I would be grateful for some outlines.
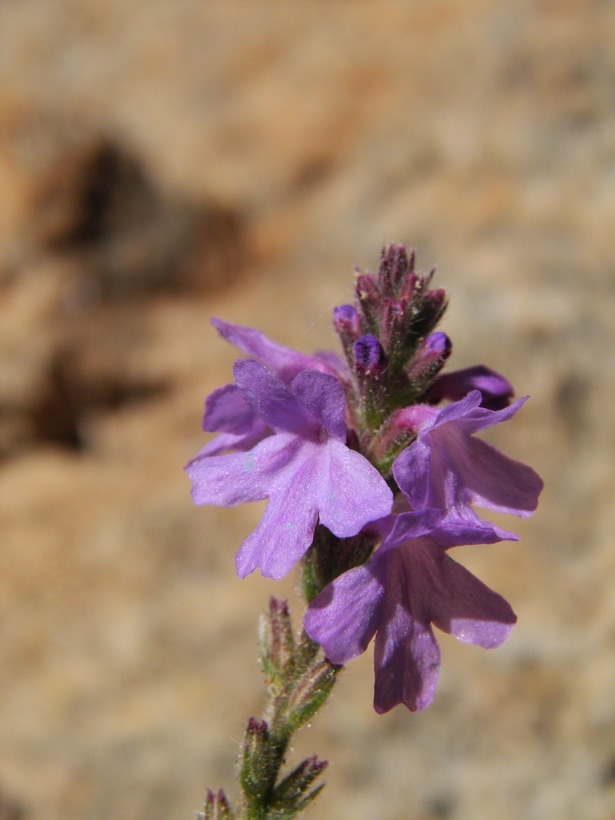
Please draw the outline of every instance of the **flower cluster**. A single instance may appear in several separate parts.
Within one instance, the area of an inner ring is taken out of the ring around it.
[[[508,603],[448,556],[454,546],[516,540],[516,536],[479,516],[478,508],[525,517],[534,512],[543,483],[532,469],[505,456],[473,435],[514,416],[526,399],[512,403],[513,389],[505,378],[483,366],[442,374],[453,347],[447,335],[435,329],[446,307],[446,292],[430,288],[432,275],[415,271],[414,255],[398,244],[383,249],[378,272],[357,275],[354,304],[334,308],[333,323],[344,351],[344,360],[327,351],[307,356],[274,343],[255,330],[212,320],[220,335],[248,355],[234,364],[234,382],[213,392],[206,401],[202,428],[218,434],[187,466],[195,503],[228,506],[269,499],[262,521],[241,545],[235,560],[240,578],[258,569],[266,576],[279,580],[300,563],[308,605],[303,627],[332,663],[341,665],[360,655],[375,638],[375,710],[383,713],[402,702],[411,710],[423,710],[433,699],[441,657],[433,631],[433,625],[465,642],[491,649],[505,641],[517,619]]]

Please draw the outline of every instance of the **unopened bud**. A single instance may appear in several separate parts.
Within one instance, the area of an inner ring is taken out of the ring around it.
[[[355,369],[358,375],[362,376],[367,375],[377,375],[385,370],[387,363],[386,355],[380,342],[374,335],[367,335],[361,337],[355,341],[353,348]]]
[[[374,431],[378,429],[382,423],[386,410],[386,373],[388,365],[388,360],[380,342],[373,334],[360,337],[353,345],[353,361],[355,378],[360,404],[360,410],[363,426],[367,429]]]
[[[355,334],[357,338],[360,334],[360,325],[357,310],[351,305],[346,304],[334,308],[333,315],[334,326],[338,333],[342,332]]]
[[[371,460],[376,464],[383,475],[389,475],[394,461],[401,451],[412,443],[421,427],[437,413],[436,408],[422,404],[409,406],[395,411],[382,426],[372,441],[370,451]]]
[[[349,364],[352,365],[352,346],[356,340],[362,333],[359,315],[356,309],[351,305],[343,305],[334,308],[333,315],[333,321],[334,327],[340,339]]]
[[[411,330],[411,314],[407,300],[396,300],[388,298],[383,301],[381,328],[383,345],[394,366],[403,366],[407,360],[409,354],[408,349],[411,344],[412,337]]]
[[[425,336],[433,330],[441,318],[445,311],[447,306],[447,295],[445,289],[426,290],[417,306],[416,314],[413,323],[413,329],[416,334],[420,336]]]
[[[382,297],[377,281],[371,274],[358,274],[356,281],[355,288],[361,319],[361,326],[364,333],[373,333],[378,332],[379,322],[379,315]]]
[[[233,820],[234,815],[224,791],[221,788],[217,793],[208,788],[206,793],[203,812],[197,815],[198,820]]]
[[[379,272],[379,280],[380,288],[383,294],[393,297],[397,295],[400,285],[405,277],[414,270],[414,251],[411,251],[409,258],[405,245],[401,244],[391,244],[384,247],[381,253]]]
[[[412,384],[415,395],[419,397],[426,391],[449,357],[452,351],[452,344],[448,336],[442,332],[434,332],[424,339],[413,358],[407,373],[409,380]]]
[[[261,659],[265,673],[272,681],[277,678],[283,677],[287,668],[292,662],[294,650],[294,640],[290,615],[287,601],[281,601],[272,596],[270,600],[268,613],[262,616],[259,625],[259,638]]]
[[[266,721],[260,721],[252,716],[248,722],[245,734],[239,778],[244,792],[248,795],[259,795],[275,775],[275,760],[271,746],[269,729]]]

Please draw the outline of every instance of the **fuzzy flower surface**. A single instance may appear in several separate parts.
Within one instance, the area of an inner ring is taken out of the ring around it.
[[[393,494],[380,474],[362,455],[346,446],[345,399],[343,387],[333,375],[310,369],[300,371],[288,386],[261,362],[250,359],[237,361],[234,367],[237,393],[233,389],[229,405],[237,409],[238,399],[272,432],[247,451],[215,455],[201,452],[186,468],[192,484],[192,498],[199,505],[234,506],[241,503],[269,499],[265,513],[256,530],[244,541],[236,556],[236,572],[241,578],[258,568],[265,576],[277,579],[284,577],[310,547],[318,521],[340,538],[354,536],[366,523],[387,516],[392,508]],[[240,416],[235,412],[230,423],[235,424]]]
[[[472,506],[528,518],[536,509],[543,482],[531,468],[504,455],[493,446],[472,435],[514,417],[526,399],[521,399],[506,408],[492,410],[481,406],[481,391],[473,390],[463,399],[440,409],[421,404],[405,411],[407,423],[416,425],[418,431],[416,440],[397,457],[393,467],[395,479],[415,510],[435,509],[448,519],[495,532],[500,538],[516,540],[516,536],[486,522],[477,515]]]
[[[383,714],[402,702],[412,711],[424,710],[433,700],[440,667],[440,651],[432,627],[436,626],[463,642],[487,648],[497,647],[507,638],[517,619],[509,604],[448,555],[447,550],[458,545],[492,543],[500,539],[495,533],[458,523],[438,521],[437,510],[398,515],[391,533],[367,564],[350,570],[333,581],[311,602],[304,620],[305,632],[322,646],[328,658],[335,664],[344,664],[361,654],[375,636],[374,666],[375,670],[374,709]]]

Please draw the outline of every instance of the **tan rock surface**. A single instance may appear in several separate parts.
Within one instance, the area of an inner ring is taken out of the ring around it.
[[[232,787],[236,743],[248,714],[259,709],[261,691],[255,644],[256,619],[271,593],[292,595],[292,584],[233,577],[233,551],[259,516],[259,509],[194,509],[180,468],[204,441],[199,426],[203,396],[228,378],[234,355],[209,328],[209,315],[259,327],[273,338],[305,350],[333,345],[329,309],[349,298],[353,264],[374,267],[381,242],[395,238],[418,246],[420,266],[436,265],[452,300],[445,326],[455,345],[454,366],[483,362],[510,376],[519,394],[533,394],[522,415],[491,439],[544,475],[546,489],[536,518],[518,525],[522,543],[458,550],[464,561],[513,602],[520,621],[504,648],[489,654],[442,639],[444,662],[436,702],[420,716],[399,708],[381,718],[372,712],[370,656],[350,665],[325,712],[297,742],[296,755],[315,752],[332,760],[327,789],[309,816],[334,819],[610,818],[615,816],[614,422],[615,221],[615,6],[603,0],[503,4],[490,0],[248,2],[3,0],[0,17],[0,817],[164,820],[194,816],[205,785]]]

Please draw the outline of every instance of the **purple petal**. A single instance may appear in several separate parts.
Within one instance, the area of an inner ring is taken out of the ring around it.
[[[338,355],[331,351],[323,350],[319,350],[314,352],[314,362],[309,368],[315,369],[335,375],[339,378],[343,379],[348,377],[348,371],[346,365]],[[320,364],[320,368],[316,366]]]
[[[202,456],[210,456],[219,455],[232,451],[239,451],[244,452],[251,449],[258,443],[268,436],[272,434],[271,430],[262,420],[255,416],[253,429],[245,434],[223,433],[216,437],[201,449],[197,457]]]
[[[412,710],[426,709],[433,697],[437,681],[440,655],[431,627],[432,623],[463,641],[486,647],[496,646],[507,637],[516,619],[508,603],[446,555],[445,549],[465,542],[465,536],[475,543],[484,541],[486,535],[472,528],[456,533],[441,523],[431,533],[405,541],[395,549],[388,549],[388,540],[373,556],[369,565],[373,574],[381,581],[385,594],[377,627],[375,662],[376,674],[376,711],[385,711],[402,702]]]
[[[381,545],[376,554],[379,558],[386,552],[399,546],[406,541],[422,537],[431,534],[441,522],[442,515],[439,510],[426,508],[415,512],[403,512],[393,516],[393,526],[389,528],[385,542]],[[461,541],[454,545],[465,543]]]
[[[320,521],[338,537],[349,537],[356,534],[368,523],[385,517],[391,512],[393,501],[393,493],[377,470],[360,454],[350,449],[335,439],[330,439],[325,445],[319,464],[318,479],[314,490],[320,514]]]
[[[466,569],[444,553],[439,564],[439,583],[433,587],[429,602],[430,612],[430,620],[439,628],[453,635],[462,642],[477,645],[487,649],[501,645],[509,635],[517,619],[508,602],[480,581]]]
[[[527,518],[535,511],[543,484],[539,476],[528,466],[505,456],[491,445],[478,439],[467,439],[463,463],[465,469],[464,476],[469,500],[478,506]],[[461,462],[462,453],[459,457]]]
[[[479,391],[474,390],[463,399],[446,407],[439,411],[432,424],[432,429],[436,429],[455,421],[458,428],[469,434],[484,430],[508,420],[512,418],[529,398],[529,396],[525,396],[507,407],[497,410],[490,410],[480,405],[481,399]]]
[[[440,650],[430,627],[415,620],[408,611],[401,607],[396,607],[388,613],[386,625],[381,624],[376,636],[374,658],[375,679],[374,696],[374,710],[381,715],[403,702],[411,711],[421,711],[429,706],[434,696],[440,668]]]
[[[291,388],[292,392],[303,406],[322,423],[323,427],[331,436],[345,443],[347,435],[347,429],[345,421],[345,394],[342,386],[336,378],[313,370],[305,370],[294,379]]]
[[[454,446],[440,446],[440,441],[424,440],[419,439],[397,457],[393,470],[396,480],[413,507],[419,511],[425,509],[438,509],[441,515],[464,528],[472,525],[480,532],[497,534],[497,540],[518,540],[516,536],[480,519],[469,505],[475,500],[464,482],[464,476],[467,471],[458,458],[453,458]],[[489,506],[482,502],[480,506]]]
[[[240,389],[235,385],[227,385],[215,391],[207,397],[202,427],[207,432],[223,431],[221,435],[210,442],[200,451],[199,456],[212,455],[217,455],[230,450],[248,450],[272,432],[265,422],[256,415],[245,399]]]
[[[272,369],[285,384],[289,385],[298,373],[306,369],[315,369],[330,372],[330,366],[322,360],[308,356],[276,343],[268,339],[265,335],[254,329],[231,324],[212,317],[211,322],[223,338],[250,356],[254,357]]]
[[[208,432],[222,432],[243,433],[252,428],[254,412],[245,399],[240,389],[235,385],[229,384],[212,392],[206,399],[202,425],[203,429]]]
[[[188,463],[185,469],[192,483],[192,497],[196,505],[234,506],[241,503],[263,500],[269,494],[272,477],[281,472],[293,457],[297,448],[297,439],[287,435],[269,436],[248,453],[234,453],[218,456],[204,456],[200,454]]]
[[[315,417],[306,411],[286,385],[264,365],[252,359],[235,361],[234,372],[236,382],[249,406],[259,416],[275,431],[291,432],[312,439],[317,438],[319,433],[319,424]]]
[[[276,579],[285,576],[305,553],[311,544],[318,517],[337,537],[348,537],[357,533],[365,524],[388,514],[392,505],[392,494],[386,483],[363,456],[350,450],[333,438],[323,443],[308,442],[287,434],[288,448],[293,447],[292,459],[277,469],[277,473],[270,472],[271,482],[266,492],[270,500],[261,523],[239,550],[236,564],[238,574],[243,577],[259,567],[263,575]],[[274,438],[283,438],[282,433]]]
[[[430,420],[426,418],[416,441],[398,456],[393,467],[394,477],[416,510],[431,506],[454,518],[480,521],[468,505],[474,504],[496,511],[526,517],[535,510],[543,483],[532,469],[505,456],[489,445],[471,437],[471,433],[508,419],[516,413],[524,399],[498,412],[479,407],[480,394],[475,390],[463,400],[447,407]],[[511,535],[494,527],[503,539]]]
[[[440,665],[440,651],[430,626],[425,601],[429,596],[432,578],[426,573],[421,544],[431,545],[423,539],[413,539],[400,548],[391,551],[381,548],[375,553],[370,562],[371,571],[380,581],[385,591],[376,637],[374,658],[375,676],[374,708],[379,714],[387,711],[402,702],[412,711],[423,710],[433,701]]]
[[[264,576],[277,580],[287,575],[310,547],[318,518],[318,510],[314,498],[314,475],[318,464],[313,454],[319,445],[303,444],[300,440],[290,436],[284,436],[293,448],[292,461],[285,465],[286,469],[279,470],[272,485],[268,490],[269,501],[263,517],[257,528],[243,543],[236,555],[236,568],[238,576],[242,578],[258,568]],[[284,437],[279,434],[276,439]]]
[[[304,619],[304,626],[308,635],[322,646],[327,657],[335,664],[344,664],[363,653],[374,635],[379,620],[379,609],[383,594],[382,584],[364,567],[357,567],[341,575],[324,589],[310,604]]]
[[[483,365],[479,365],[438,376],[430,390],[428,398],[430,402],[437,403],[444,399],[455,401],[460,400],[472,390],[479,390],[481,394],[481,405],[492,410],[497,410],[507,406],[514,393],[513,387],[504,377]]]

